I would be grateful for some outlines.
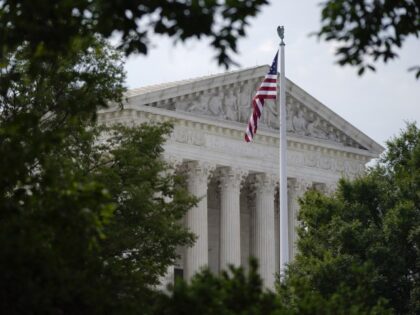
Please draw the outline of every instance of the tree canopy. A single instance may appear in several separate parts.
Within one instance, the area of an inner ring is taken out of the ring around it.
[[[353,182],[343,180],[336,195],[327,197],[312,191],[302,201],[299,253],[277,295],[262,289],[255,262],[248,273],[234,268],[218,277],[204,270],[189,285],[181,282],[175,285],[172,297],[151,290],[165,270],[174,260],[176,247],[191,244],[195,237],[181,226],[180,219],[197,200],[187,193],[182,178],[171,173],[171,169],[161,158],[164,142],[171,129],[170,125],[115,126],[111,127],[96,126],[96,111],[109,105],[122,106],[124,73],[120,53],[146,53],[151,34],[163,34],[182,41],[196,37],[207,36],[217,52],[219,62],[226,65],[232,62],[228,54],[236,49],[236,40],[244,35],[248,17],[254,16],[267,1],[121,1],[80,0],[72,1],[16,1],[2,0],[0,4],[0,267],[0,308],[4,314],[38,313],[43,314],[130,314],[144,311],[159,314],[184,314],[188,312],[235,314],[247,313],[256,314],[373,314],[402,313],[415,314],[419,312],[420,184],[420,132],[413,124],[399,137],[388,143],[389,150],[378,166],[369,171],[368,175]],[[114,35],[121,37],[119,53],[105,42]]]
[[[58,59],[54,67],[48,62],[38,64],[44,72],[32,72],[26,45],[9,55],[9,64],[0,71],[0,237],[0,310],[7,314],[38,313],[42,314],[63,313],[67,314],[132,313],[146,303],[151,289],[176,257],[175,247],[191,244],[194,238],[179,222],[183,215],[196,201],[185,191],[181,178],[170,173],[170,167],[162,160],[163,144],[171,129],[170,125],[144,125],[130,128],[121,126],[105,127],[96,125],[96,110],[110,104],[121,105],[124,76],[120,54],[100,39],[93,37],[90,46],[77,54]]]
[[[224,271],[218,276],[212,274],[209,270],[205,270],[195,275],[190,284],[181,280],[176,282],[169,295],[161,294],[157,295],[152,308],[152,313],[157,315],[198,314],[208,315],[215,314],[227,315],[240,314],[285,314],[278,298],[275,293],[265,290],[258,272],[258,266],[256,261],[252,260],[250,264],[250,270],[246,273],[243,268],[237,268],[231,267],[230,271]]]
[[[258,273],[257,262],[251,258],[249,272],[240,267],[233,267],[217,276],[213,274],[208,270],[204,270],[194,276],[190,284],[179,279],[171,289],[170,294],[157,293],[153,299],[150,310],[151,314],[159,315],[192,314],[221,314],[225,315],[246,314],[299,315],[325,314],[330,315],[344,314],[359,315],[386,315],[392,313],[380,303],[374,306],[367,305],[364,300],[364,291],[349,292],[342,289],[335,292],[334,296],[324,297],[307,286],[294,284],[293,289],[288,283],[288,288],[300,291],[290,291],[293,298],[284,293],[283,289],[278,293],[265,289],[262,285],[262,281]]]
[[[397,51],[409,36],[418,38],[420,31],[420,0],[389,1],[385,0],[329,0],[322,3],[321,19],[322,23],[318,36],[328,41],[335,41],[339,44],[336,49],[339,65],[349,65],[358,67],[358,74],[363,74],[366,69],[375,70],[375,62],[380,59],[385,63],[399,56]],[[416,72],[416,77],[420,78],[420,65],[414,65],[411,69]]]
[[[409,124],[400,136],[387,142],[387,151],[376,166],[370,169],[367,174],[353,181],[341,179],[337,193],[329,197],[314,191],[308,193],[301,201],[298,253],[295,262],[290,265],[282,292],[291,302],[305,298],[306,292],[314,292],[323,299],[342,297],[347,309],[351,310],[355,305],[363,305],[368,308],[383,307],[396,314],[418,314],[420,310],[420,184],[420,130],[413,124]]]
[[[169,36],[175,41],[183,41],[193,38],[208,38],[212,47],[216,50],[216,56],[219,63],[227,67],[233,62],[231,54],[236,51],[236,44],[238,39],[244,36],[249,18],[255,16],[263,6],[267,4],[268,0],[231,0],[227,1],[205,0],[176,0],[172,1],[152,0],[146,1],[76,0],[72,1],[64,0],[57,1],[41,0],[28,1],[20,0],[2,0],[0,4],[0,42],[2,46],[0,53],[0,60],[4,60],[5,54],[16,49],[23,44],[27,44],[32,55],[36,58],[54,58],[58,54],[70,54],[84,47],[89,41],[88,37],[96,34],[105,38],[120,37],[119,48],[127,54],[134,53],[147,53],[152,34]]]
[[[177,41],[207,37],[216,51],[219,63],[227,66],[233,62],[229,56],[236,50],[237,39],[244,36],[248,18],[254,16],[267,1],[213,1],[104,1],[98,0],[54,1],[16,1],[2,0],[0,4],[0,266],[0,308],[3,313],[77,314],[134,313],[146,308],[154,286],[175,258],[175,247],[190,245],[195,238],[179,223],[184,214],[197,201],[185,191],[182,178],[171,173],[170,167],[161,160],[163,144],[171,129],[169,125],[145,125],[131,128],[116,126],[107,128],[95,126],[98,109],[123,105],[124,78],[122,54],[146,53],[152,34],[166,35]],[[117,51],[105,42],[116,37],[119,43]]]

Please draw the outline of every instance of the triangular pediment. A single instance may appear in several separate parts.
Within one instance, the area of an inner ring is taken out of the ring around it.
[[[156,85],[128,91],[127,96],[129,106],[134,107],[151,106],[195,116],[206,117],[216,120],[229,121],[246,124],[251,112],[251,101],[269,67],[267,65],[258,67],[188,80]],[[289,137],[312,139],[337,145],[366,150],[376,155],[383,151],[383,147],[339,116],[291,81],[287,79],[286,90],[287,131]],[[278,130],[279,126],[278,111],[278,104],[273,101],[267,101],[260,122],[260,129],[270,131]]]

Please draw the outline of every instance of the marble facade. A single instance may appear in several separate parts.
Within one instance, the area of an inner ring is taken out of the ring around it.
[[[243,140],[246,123],[249,117],[252,97],[267,71],[267,65],[243,70],[189,80],[157,85],[128,91],[124,109],[110,108],[99,113],[100,121],[107,123],[139,124],[145,122],[155,122],[172,121],[174,129],[165,146],[165,157],[187,176],[188,188],[190,192],[200,198],[199,204],[186,215],[185,225],[199,237],[193,247],[179,249],[180,258],[175,266],[169,270],[164,282],[173,282],[174,273],[181,274],[188,280],[201,268],[207,266],[216,273],[230,265],[242,265],[246,268],[249,255],[259,259],[261,275],[267,287],[273,287],[275,276],[279,269],[278,164],[278,105],[272,101],[266,104],[258,132],[253,143],[248,144]],[[376,157],[384,150],[381,146],[322,104],[288,79],[286,87],[288,204],[289,208],[289,253],[292,258],[295,253],[298,199],[309,188],[318,189],[328,193],[334,191],[339,177],[352,178],[362,173],[367,162]]]

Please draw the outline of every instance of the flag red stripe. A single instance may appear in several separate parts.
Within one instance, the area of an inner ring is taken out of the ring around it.
[[[265,99],[271,99],[275,100],[276,99],[276,95],[267,95],[266,94]]]
[[[277,81],[277,79],[272,79],[266,78],[262,81],[266,83],[276,83]]]
[[[264,86],[260,87],[258,91],[273,91],[275,92],[277,90],[276,87],[271,87]]]

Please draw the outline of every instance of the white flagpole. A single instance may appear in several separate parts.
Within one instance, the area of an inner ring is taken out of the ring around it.
[[[286,124],[286,97],[285,92],[286,88],[285,69],[285,57],[284,28],[283,26],[279,26],[277,30],[280,40],[280,84],[279,111],[279,180],[279,190],[280,220],[280,274],[284,276],[284,269],[289,262],[289,252],[288,229],[288,215],[287,184],[287,153]]]

